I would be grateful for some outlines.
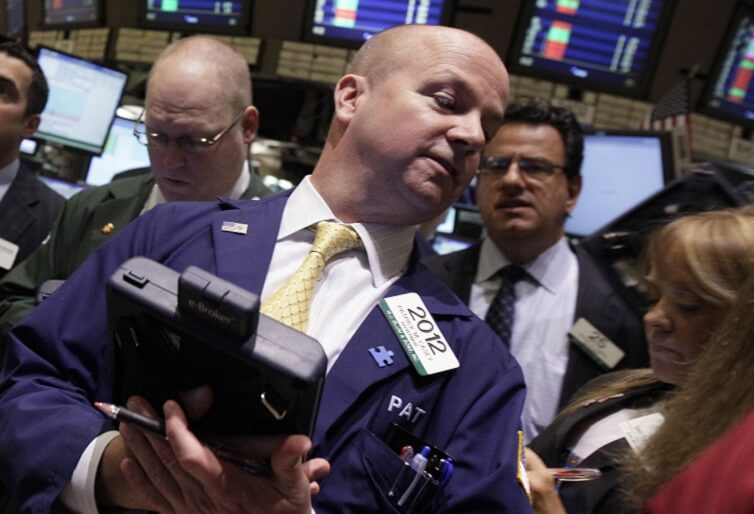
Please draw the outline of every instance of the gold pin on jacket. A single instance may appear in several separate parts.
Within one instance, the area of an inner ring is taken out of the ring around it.
[[[110,234],[114,231],[115,227],[113,223],[109,222],[108,222],[101,228],[101,232],[104,234]]]

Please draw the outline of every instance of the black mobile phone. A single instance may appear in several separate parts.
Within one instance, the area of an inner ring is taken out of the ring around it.
[[[107,291],[109,324],[113,335],[112,356],[114,373],[113,394],[115,403],[124,403],[130,395],[142,395],[158,409],[169,399],[180,401],[180,392],[202,385],[209,385],[214,391],[214,404],[206,416],[191,422],[191,428],[206,434],[301,434],[312,435],[324,383],[327,359],[321,346],[315,339],[259,313],[257,296],[235,285],[196,267],[189,267],[182,274],[150,259],[136,256],[123,263],[108,281]]]

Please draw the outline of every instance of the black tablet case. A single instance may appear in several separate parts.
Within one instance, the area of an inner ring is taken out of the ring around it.
[[[327,359],[320,344],[311,337],[258,313],[258,299],[256,295],[195,267],[190,267],[181,274],[159,263],[143,257],[135,257],[122,264],[108,282],[108,307],[110,327],[113,333],[114,401],[123,404],[129,396],[137,394],[145,397],[158,409],[168,399],[180,400],[179,392],[204,384],[210,385],[214,392],[214,403],[208,414],[198,421],[192,421],[192,429],[206,434],[277,434],[300,433],[312,436],[326,371]]]

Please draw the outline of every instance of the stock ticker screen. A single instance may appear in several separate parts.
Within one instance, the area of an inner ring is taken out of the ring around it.
[[[703,102],[703,110],[707,113],[754,128],[754,8],[742,8],[735,13],[730,27],[717,59],[717,67],[710,78]]]
[[[642,96],[659,44],[659,37],[664,30],[672,0],[531,0],[522,10],[521,31],[517,36],[513,49],[512,62],[514,69],[523,73],[585,86],[594,89],[610,90],[634,96]]]
[[[159,28],[180,30],[189,32],[194,31],[209,30],[217,32],[243,33],[247,29],[250,13],[250,2],[239,0],[144,0],[141,6],[140,17],[140,25],[149,28]]]
[[[321,40],[356,47],[378,32],[393,26],[405,24],[426,24],[430,25],[447,24],[450,14],[450,0],[310,0],[305,30],[305,40]]]
[[[66,26],[74,26],[80,24],[86,24],[95,23],[99,21],[101,17],[101,2],[97,0],[45,0],[43,7],[43,26],[47,27]]]

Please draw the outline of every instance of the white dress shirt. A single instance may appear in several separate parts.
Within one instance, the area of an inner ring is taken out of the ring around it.
[[[516,297],[514,319],[510,350],[522,368],[527,389],[522,421],[526,442],[530,441],[546,426],[550,423],[556,414],[568,359],[569,342],[567,335],[574,321],[578,284],[578,263],[565,238],[561,238],[557,243],[539,255],[535,260],[523,267],[532,279],[521,280],[515,284]],[[483,320],[500,286],[499,270],[510,263],[490,239],[486,237],[482,243],[477,272],[471,289],[469,305],[471,310]]]
[[[19,159],[16,159],[0,169],[0,202],[2,200],[9,189],[13,181],[16,177],[20,168],[20,163]]]
[[[365,248],[345,252],[335,257],[327,264],[322,277],[315,287],[310,312],[307,334],[318,340],[328,356],[328,372],[359,326],[391,286],[405,271],[412,250],[415,228],[411,226],[368,224],[351,224],[362,239]],[[296,270],[306,257],[314,241],[314,233],[308,227],[319,221],[336,219],[331,210],[313,186],[309,177],[305,177],[291,195],[284,209],[276,243],[262,292],[262,301],[274,293]],[[118,432],[110,431],[95,438],[86,448],[61,496],[61,500],[69,509],[84,513],[98,513],[93,489],[97,467],[107,444]]]
[[[249,186],[250,180],[250,173],[248,163],[248,161],[244,161],[242,172],[240,174],[230,191],[221,196],[233,199],[239,199]],[[139,215],[143,214],[151,209],[155,206],[167,202],[166,199],[156,183],[155,183]]]

